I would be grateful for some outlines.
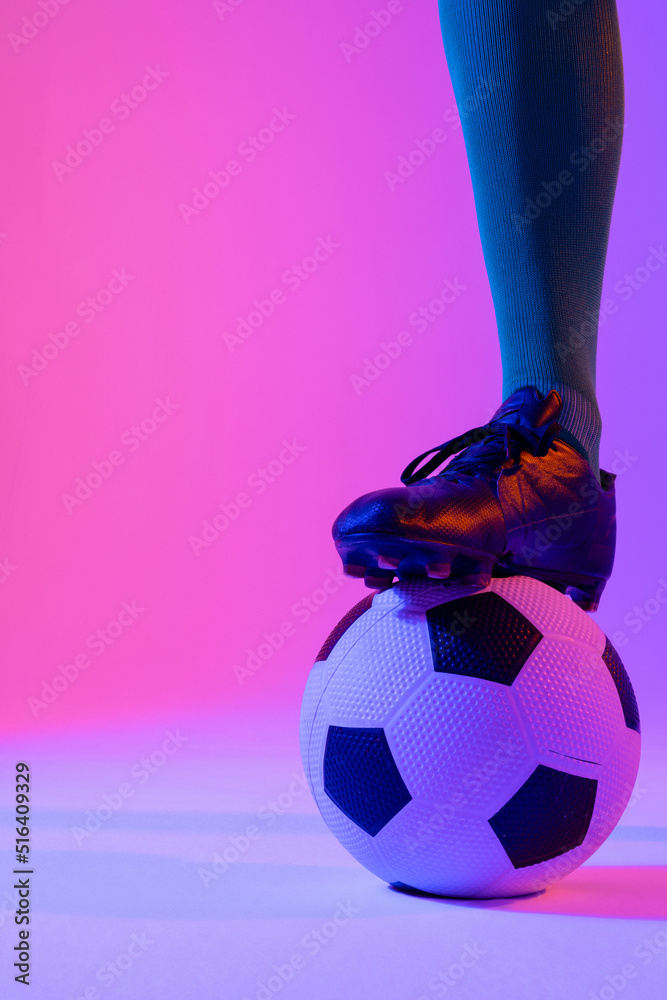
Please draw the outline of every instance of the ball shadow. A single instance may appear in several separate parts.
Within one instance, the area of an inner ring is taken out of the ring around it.
[[[529,895],[502,898],[482,899],[440,896],[405,887],[392,887],[395,891],[441,901],[446,904],[504,911],[631,919],[667,919],[667,866],[584,866],[549,888]]]

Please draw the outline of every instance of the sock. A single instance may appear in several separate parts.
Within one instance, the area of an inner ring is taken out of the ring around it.
[[[600,296],[623,133],[623,74],[615,0],[576,0],[560,5],[553,0],[440,0],[441,22],[447,60],[462,122],[483,250],[496,313],[503,368],[503,399],[522,386],[533,385],[544,393],[555,388],[563,397],[563,436],[587,458],[597,473],[601,421],[595,393],[595,367]]]

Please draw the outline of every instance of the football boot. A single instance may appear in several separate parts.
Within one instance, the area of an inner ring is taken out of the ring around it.
[[[583,610],[594,611],[612,570],[615,546],[615,476],[602,470],[599,481],[587,460],[563,438],[558,418],[563,403],[555,389],[543,397],[535,387],[524,387],[507,398],[489,422],[424,453],[408,465],[401,476],[402,486],[368,493],[349,504],[332,526],[335,544],[348,574],[364,578],[367,587],[383,589],[392,585],[395,575],[401,580],[424,577],[442,581],[451,576],[475,587],[487,586],[492,576],[525,575],[534,577],[569,595]],[[456,455],[440,472],[436,472],[448,458]]]

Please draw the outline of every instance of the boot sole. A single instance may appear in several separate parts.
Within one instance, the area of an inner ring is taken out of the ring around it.
[[[391,587],[396,576],[401,582],[422,578],[441,581],[452,578],[476,588],[488,586],[492,578],[523,575],[542,581],[568,596],[584,611],[595,612],[607,580],[581,573],[568,573],[518,565],[496,555],[456,545],[405,538],[401,536],[379,533],[361,533],[342,537],[336,544],[346,574],[363,579],[367,587],[383,590]]]

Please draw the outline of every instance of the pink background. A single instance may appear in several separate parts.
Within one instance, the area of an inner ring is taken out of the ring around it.
[[[487,419],[501,400],[499,354],[464,149],[440,37],[436,0],[339,0],[334,4],[256,0],[4,0],[0,14],[2,212],[0,216],[0,602],[3,684],[0,754],[0,872],[0,952],[11,991],[15,763],[29,760],[33,778],[34,998],[77,1000],[138,933],[154,943],[113,988],[122,1000],[184,1000],[195,986],[202,1000],[246,999],[349,899],[359,913],[284,990],[294,1000],[435,995],[428,982],[476,941],[485,954],[454,991],[463,1000],[600,996],[644,939],[664,934],[667,827],[664,810],[667,583],[664,520],[665,267],[642,272],[647,257],[667,243],[664,173],[664,5],[620,3],[627,85],[627,129],[603,295],[618,304],[600,331],[599,389],[604,422],[603,465],[618,474],[619,538],[617,565],[596,619],[617,644],[638,693],[643,727],[643,769],[623,821],[589,863],[539,898],[483,903],[414,898],[393,892],[354,861],[327,831],[300,777],[297,725],[303,685],[318,648],[335,622],[367,592],[359,581],[342,579],[329,528],[340,509],[364,491],[392,485],[413,456]],[[438,126],[447,137],[401,184],[385,178]],[[666,945],[659,955],[627,989],[627,997],[661,996]],[[408,320],[439,293],[445,280],[462,291],[423,332]],[[356,32],[391,4],[394,15],[364,48],[350,51]],[[238,859],[208,888],[199,873],[232,849]],[[397,357],[373,378],[362,379],[384,345]],[[253,313],[254,330],[237,344],[235,330]],[[179,734],[183,749],[162,751],[167,733]],[[262,835],[237,850],[253,822]]]
[[[500,401],[499,353],[462,139],[439,33],[437,6],[404,0],[399,13],[357,54],[341,48],[369,18],[369,5],[352,0],[329,4],[213,3],[45,1],[47,22],[18,43],[23,17],[44,9],[32,0],[6,0],[2,11],[3,131],[2,296],[0,547],[5,730],[45,732],[179,712],[284,708],[295,723],[305,678],[322,639],[345,610],[366,592],[358,581],[343,581],[329,533],[334,515],[357,494],[395,482],[413,455],[487,419]],[[663,669],[667,599],[664,514],[664,266],[628,296],[625,281],[666,240],[663,126],[655,120],[661,107],[664,9],[654,2],[638,8],[620,5],[627,80],[627,127],[604,291],[619,307],[600,331],[599,391],[604,420],[603,465],[618,475],[619,545],[616,569],[596,620],[616,640],[639,694],[647,754],[660,753],[667,686]],[[393,191],[385,175],[438,125],[448,138]],[[465,288],[424,333],[408,324],[409,315],[439,294],[445,278]],[[412,340],[378,377],[354,388],[352,378],[404,329]],[[238,323],[278,288],[273,311],[243,342],[231,342]],[[204,546],[192,545],[223,504],[237,517]],[[210,180],[232,160],[239,164],[221,192]],[[99,464],[89,496],[67,500]],[[306,265],[298,288],[292,268],[326,245]],[[264,657],[258,670],[243,673],[250,653]],[[247,137],[264,136],[252,159]]]

